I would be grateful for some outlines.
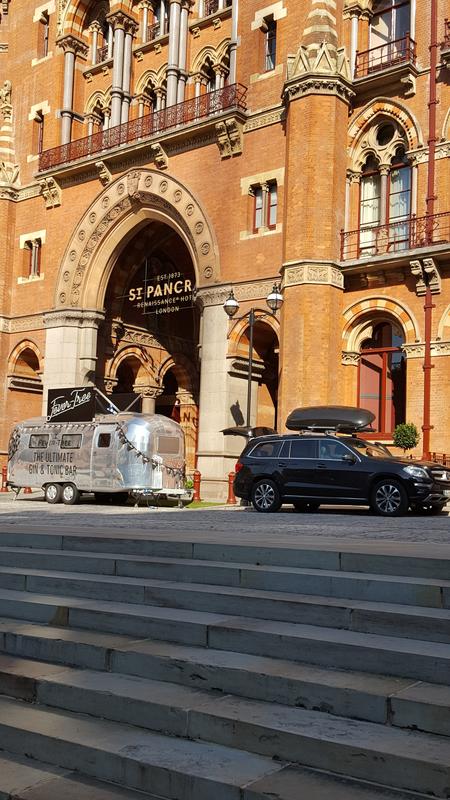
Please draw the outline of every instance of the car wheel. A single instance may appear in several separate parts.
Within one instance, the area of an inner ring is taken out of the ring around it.
[[[408,499],[406,491],[400,482],[394,479],[386,478],[375,485],[372,491],[371,500],[371,508],[376,514],[384,516],[399,516],[405,514],[408,508]]]
[[[412,504],[412,510],[416,513],[422,515],[437,515],[441,513],[445,507],[445,504],[434,505],[430,504]]]
[[[72,505],[77,504],[80,498],[80,493],[76,486],[70,483],[65,483],[62,489],[62,500],[64,504],[68,505]]]
[[[264,513],[274,512],[280,509],[281,499],[279,489],[273,480],[269,479],[259,479],[254,485],[252,489],[252,503],[255,510]]]
[[[44,493],[46,502],[50,504],[56,504],[60,502],[62,494],[62,489],[61,485],[54,483],[46,484]]]

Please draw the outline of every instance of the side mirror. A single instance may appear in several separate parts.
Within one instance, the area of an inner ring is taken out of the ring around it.
[[[357,462],[357,458],[353,455],[349,454],[345,454],[342,458],[342,461],[350,464],[354,464]]]

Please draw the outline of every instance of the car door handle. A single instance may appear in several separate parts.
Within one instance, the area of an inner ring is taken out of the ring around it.
[[[317,469],[319,469],[326,470],[327,468],[326,464],[322,463],[320,463],[317,465]]]
[[[279,466],[283,468],[287,468],[289,466],[287,462],[281,462],[283,461],[279,462]]]

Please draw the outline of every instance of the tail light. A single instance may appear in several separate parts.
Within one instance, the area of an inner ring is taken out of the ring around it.
[[[238,460],[235,465],[235,472],[236,474],[240,472],[240,471],[243,467],[243,464]]]

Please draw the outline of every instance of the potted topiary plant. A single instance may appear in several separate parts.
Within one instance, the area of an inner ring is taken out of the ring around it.
[[[410,450],[418,445],[419,441],[419,435],[417,427],[412,423],[402,423],[397,425],[393,434],[393,442],[396,447],[402,448],[405,454],[407,450]]]

